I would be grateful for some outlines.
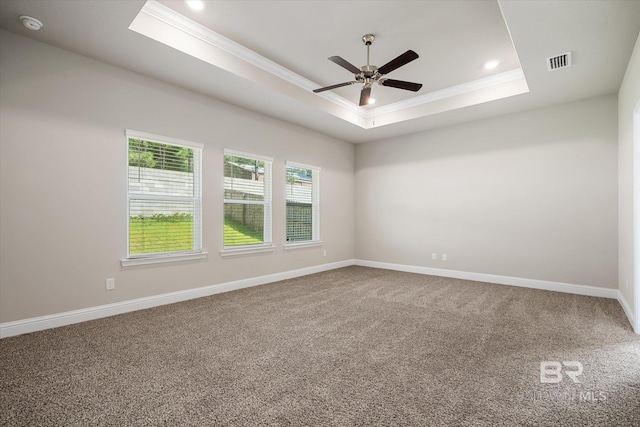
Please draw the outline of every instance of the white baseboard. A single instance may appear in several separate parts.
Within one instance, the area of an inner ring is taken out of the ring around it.
[[[506,276],[450,270],[381,262],[355,259],[355,265],[414,273],[453,278],[499,284],[553,291],[573,294],[606,298],[615,299],[619,302],[633,329],[636,334],[640,334],[640,325],[635,326],[635,317],[633,311],[621,292],[617,289],[606,288],[557,282],[546,281]]]
[[[635,318],[634,313],[623,294],[622,293],[618,291],[618,294],[617,299],[624,311],[636,334],[640,334],[640,330],[636,329],[635,326],[634,320]]]
[[[139,310],[188,300],[236,290],[275,282],[353,265],[356,260],[346,260],[321,265],[230,282],[192,289],[163,294],[115,303],[60,313],[4,323],[0,323],[0,338],[8,337],[97,319]]]
[[[564,283],[497,275],[450,270],[406,265],[364,260],[355,260],[355,265],[377,268],[445,277],[499,284],[568,293],[582,295],[618,299],[618,290],[614,289]]]
[[[93,307],[5,323],[0,324],[0,338],[8,337],[82,322],[178,302],[275,282],[353,265],[453,278],[561,292],[582,295],[617,299],[633,326],[633,312],[622,294],[616,289],[605,288],[496,275],[406,265],[356,259],[337,262],[310,267],[203,287]]]

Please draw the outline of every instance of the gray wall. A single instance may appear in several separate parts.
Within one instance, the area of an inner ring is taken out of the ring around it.
[[[634,150],[633,121],[634,109],[640,106],[640,37],[639,35],[622,84],[619,92],[618,105],[619,117],[618,121],[619,157],[619,288],[626,301],[637,315],[639,309],[634,300],[634,281],[640,280],[634,276],[634,258],[639,263],[640,253],[634,251],[634,243],[633,239],[634,229],[633,219],[634,211],[634,151],[640,152],[640,146],[636,145]],[[636,194],[640,194],[640,189],[636,189]],[[636,200],[636,206],[640,206]],[[640,164],[636,164],[636,169]]]
[[[622,288],[627,277],[632,283],[632,214],[631,125],[628,117],[640,90],[637,79],[628,76],[620,93],[620,120],[618,124],[616,95],[602,97],[356,146],[252,112],[3,31],[0,45],[0,323],[357,258],[366,260],[618,288],[618,161],[620,165],[620,287],[630,304],[633,300],[632,290]],[[118,263],[126,254],[126,128],[204,143],[203,243],[210,256],[204,261],[124,268]],[[218,253],[222,246],[222,149],[228,148],[274,157],[274,244],[279,248],[272,254],[222,258]],[[284,162],[290,160],[322,167],[321,212],[323,247],[283,252],[285,205]],[[116,277],[116,291],[104,291],[104,278]],[[430,260],[432,252],[449,254],[448,262]],[[639,68],[637,45],[629,70]],[[620,157],[616,149],[620,130]]]
[[[356,258],[366,260],[613,288],[617,285],[617,98],[612,95],[420,133],[396,139],[358,145],[356,151]],[[439,254],[438,262],[430,260],[433,251]],[[441,253],[448,254],[448,262],[441,261]]]
[[[239,108],[4,31],[0,37],[0,236],[0,322],[6,322],[264,275],[350,259],[354,257],[354,147],[347,143]],[[203,143],[203,246],[209,253],[208,260],[124,268],[118,263],[126,254],[126,200],[127,148],[124,133],[126,128]],[[274,157],[273,235],[276,253],[221,258],[223,219],[223,148],[227,148]],[[285,160],[321,166],[321,231],[323,247],[285,251]],[[116,278],[116,290],[107,292],[104,282],[106,277]]]

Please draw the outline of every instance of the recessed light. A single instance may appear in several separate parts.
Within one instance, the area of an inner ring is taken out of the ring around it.
[[[496,68],[499,65],[500,61],[496,60],[491,60],[493,61],[489,61],[484,64],[484,68],[488,70]]]
[[[24,16],[20,16],[20,19],[25,27],[31,30],[37,31],[38,30],[42,28],[43,24],[41,21],[32,17],[23,15]]]
[[[203,9],[204,7],[204,2],[201,0],[186,0],[187,5],[191,8],[198,11]]]
[[[368,103],[370,105],[374,104],[377,101],[373,98],[369,98]]]

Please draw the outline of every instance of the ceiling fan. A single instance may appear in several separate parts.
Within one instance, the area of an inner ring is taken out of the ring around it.
[[[355,75],[355,80],[337,84],[313,90],[314,93],[317,93],[359,83],[363,84],[361,91],[359,106],[363,106],[369,104],[371,97],[371,86],[375,83],[385,86],[417,92],[422,86],[422,84],[386,78],[385,75],[403,66],[419,57],[413,50],[409,50],[384,65],[379,68],[369,64],[369,52],[370,46],[376,37],[370,33],[361,37],[367,48],[367,65],[358,68],[339,56],[334,56],[327,58],[331,61],[351,72]]]

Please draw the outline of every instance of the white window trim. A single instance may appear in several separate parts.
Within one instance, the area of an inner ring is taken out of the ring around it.
[[[244,246],[228,247],[220,251],[220,255],[224,257],[231,256],[235,256],[257,254],[261,253],[274,252],[276,248],[275,246],[268,244],[270,245],[250,245]]]
[[[128,172],[129,164],[128,155],[129,139],[133,138],[160,143],[182,146],[195,149],[194,156],[197,152],[198,161],[194,163],[194,193],[200,197],[186,197],[143,195],[129,192],[129,180],[127,176],[126,185],[127,202],[126,207],[126,258],[121,260],[121,266],[125,267],[141,265],[193,260],[206,258],[208,253],[202,250],[202,154],[205,144],[155,134],[126,129],[125,138],[127,145],[126,167]],[[194,224],[199,223],[198,233],[194,233],[194,246],[197,250],[166,253],[142,254],[130,255],[130,228],[130,203],[131,199],[156,200],[194,201]]]
[[[236,150],[228,149],[224,149],[222,154],[227,155],[241,157],[265,161],[273,163],[274,159],[271,157],[269,157],[257,154],[240,151]]]
[[[304,169],[309,169],[314,170],[321,171],[320,167],[302,163],[290,161],[286,161],[286,166],[294,167]]]
[[[317,240],[315,241],[309,241],[299,242],[287,243],[284,247],[285,250],[292,250],[308,248],[316,247],[320,247],[325,243],[321,240]]]
[[[130,258],[121,260],[121,266],[126,267],[161,263],[185,261],[203,259],[207,258],[208,253],[204,251],[200,252],[171,253],[170,254],[149,256],[144,258]]]
[[[273,178],[273,158],[256,154],[230,149],[223,149],[223,156],[227,155],[265,161],[265,188],[264,201],[239,200],[231,199],[223,199],[223,204],[231,203],[232,204],[256,204],[264,206],[264,215],[270,221],[264,221],[263,240],[264,244],[229,246],[224,246],[224,239],[223,242],[223,249],[219,251],[221,256],[230,256],[245,255],[269,252],[273,252],[275,248],[272,237],[273,209],[273,190],[272,186]],[[268,171],[269,181],[266,180],[267,173]],[[224,230],[223,232],[223,240],[224,238]]]
[[[319,246],[324,242],[320,238],[320,179],[319,179],[321,168],[317,166],[291,161],[285,161],[285,167],[292,167],[312,170],[312,183],[313,187],[312,196],[312,239],[308,241],[287,243],[285,238],[285,242],[284,249],[297,249],[306,247]]]
[[[171,137],[164,136],[155,134],[126,129],[125,134],[128,143],[128,138],[141,139],[158,143],[171,144],[177,145],[204,150],[204,144],[194,142]],[[128,157],[127,159],[127,165],[128,163]]]

